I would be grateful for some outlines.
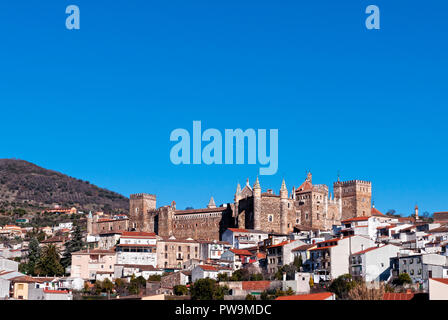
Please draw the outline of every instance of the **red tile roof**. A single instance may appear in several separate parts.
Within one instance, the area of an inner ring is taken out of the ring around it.
[[[26,275],[22,276],[20,276],[9,279],[13,282],[24,283],[41,283],[42,281]]]
[[[384,293],[383,298],[383,300],[410,300],[414,297],[414,293]]]
[[[153,238],[157,235],[153,232],[139,232],[129,231],[125,231],[124,233],[123,231],[121,237],[124,238]]]
[[[306,244],[308,245],[303,245],[296,248],[292,249],[292,251],[303,251],[311,249],[317,245],[315,244]]]
[[[296,191],[302,192],[303,191],[308,191],[313,189],[312,185],[313,184],[308,181],[305,181],[302,185],[297,188]]]
[[[52,290],[44,289],[43,291],[44,293],[59,294],[66,294],[70,292],[66,290]]]
[[[119,244],[116,246],[121,247],[156,247],[156,245],[146,244]]]
[[[378,210],[376,208],[372,207],[371,211],[371,215],[373,216],[388,217],[382,213]]]
[[[250,231],[246,229],[236,228],[228,228],[228,230],[231,230],[233,232],[248,233],[250,232]]]
[[[329,246],[319,247],[317,248],[309,249],[309,251],[313,251],[322,250],[334,247],[336,247],[336,245],[333,245]]]
[[[269,289],[271,281],[243,281],[242,284],[242,290],[249,290],[247,291],[254,290],[263,291]]]
[[[230,249],[230,251],[237,255],[239,255],[252,256],[253,254],[247,250],[245,249]]]
[[[268,246],[267,248],[281,247],[292,242],[291,240],[286,240],[288,241],[284,241],[275,245]]]
[[[431,278],[431,280],[434,280],[442,283],[448,285],[448,279],[446,278]]]
[[[334,294],[330,292],[320,292],[322,293],[307,294],[301,295],[281,296],[275,299],[276,300],[326,300],[333,296]]]
[[[341,221],[341,223],[349,222],[362,221],[366,221],[371,217],[367,217],[368,216],[364,217],[356,217],[344,220]]]
[[[365,253],[379,248],[383,248],[382,247],[374,246],[376,247],[371,247],[367,249],[354,253],[352,254],[355,255],[363,254]]]

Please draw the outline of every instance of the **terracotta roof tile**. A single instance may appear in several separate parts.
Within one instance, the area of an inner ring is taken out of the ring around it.
[[[333,296],[333,293],[329,292],[320,292],[322,293],[307,294],[301,295],[281,296],[275,299],[276,300],[326,300]]]

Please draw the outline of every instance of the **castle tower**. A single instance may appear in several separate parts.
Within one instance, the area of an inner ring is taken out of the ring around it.
[[[154,232],[155,228],[154,223],[154,215],[153,213],[156,209],[156,195],[149,194],[143,193],[138,194],[132,194],[130,197],[130,212],[129,210],[130,228],[131,230],[149,232]]]
[[[414,210],[415,218],[417,221],[419,219],[418,212],[419,210],[418,205],[416,205]]]
[[[372,189],[371,182],[367,181],[357,180],[352,180],[344,182],[339,181],[334,183],[334,187],[335,197],[341,204],[341,209],[342,213],[341,218],[342,220],[355,217],[367,216],[371,216],[371,195]]]
[[[258,177],[257,177],[256,181],[253,187],[253,201],[254,221],[254,229],[256,230],[260,230],[261,228],[261,188]]]
[[[288,215],[288,193],[284,179],[283,179],[280,191],[280,233],[284,234],[288,233],[287,221]]]
[[[173,235],[173,225],[175,208],[172,206],[164,206],[160,208],[159,209],[157,228],[157,234],[160,236],[165,237],[169,237]]]

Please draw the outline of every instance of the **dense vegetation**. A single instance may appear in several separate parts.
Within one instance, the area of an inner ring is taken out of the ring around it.
[[[117,193],[104,189],[98,187],[80,179],[76,179],[55,171],[45,169],[23,160],[7,159],[0,159],[0,215],[4,216],[8,213],[13,213],[20,216],[25,214],[25,212],[35,212],[40,211],[44,208],[51,208],[55,205],[59,205],[65,207],[71,207],[73,206],[85,211],[92,210],[100,210],[108,212],[112,211],[117,212],[127,211],[129,206],[127,198]]]

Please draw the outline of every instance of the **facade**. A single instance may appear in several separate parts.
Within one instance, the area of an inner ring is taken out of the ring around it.
[[[162,238],[157,241],[157,264],[158,268],[169,269],[183,269],[183,266],[188,260],[193,259],[204,260],[200,253],[200,244],[198,241],[191,239],[176,239],[174,236],[169,238]]]
[[[232,215],[232,210],[230,206],[216,207],[212,198],[206,208],[201,209],[181,210],[177,210],[174,200],[170,206],[164,206],[156,209],[156,196],[148,194],[134,194],[130,196],[130,229],[135,231],[150,232],[154,232],[158,235],[164,237],[189,238],[207,240],[220,240],[223,232],[229,227],[233,226]]]
[[[238,249],[242,249],[250,247],[257,246],[259,242],[261,242],[269,238],[269,233],[265,231],[236,228],[229,228],[222,234],[222,240],[227,242],[234,248]]]
[[[192,270],[192,282],[194,282],[199,279],[209,278],[212,279],[216,280],[218,276],[218,274],[222,273],[226,274],[230,277],[233,271],[229,268],[215,266],[205,265],[199,265]]]
[[[353,236],[335,238],[321,242],[316,243],[316,248],[310,249],[311,255],[312,266],[315,277],[314,278],[315,282],[319,282],[320,280],[327,281],[335,279],[339,276],[345,274],[350,273],[349,262],[350,255],[356,252],[362,251],[375,245],[375,241],[363,236],[355,235]]]
[[[289,240],[273,245],[267,247],[267,267],[269,273],[275,273],[278,269],[284,265],[291,264],[294,260],[294,256],[292,250],[300,246],[306,245],[306,243],[300,240]]]
[[[410,277],[413,283],[420,285],[422,290],[428,290],[428,280],[431,278],[448,278],[448,270],[447,257],[439,254],[423,254],[413,253],[411,254],[403,254],[392,259],[393,276],[396,277],[403,273],[407,273]]]
[[[391,276],[391,267],[390,258],[397,256],[397,255],[400,250],[400,247],[390,244],[382,246],[375,246],[352,254],[350,264],[350,274],[354,277],[352,278],[362,280],[365,282],[371,282],[388,281]]]
[[[448,300],[448,279],[438,278],[432,278],[430,279],[429,280],[429,299],[432,300]]]
[[[215,261],[221,259],[221,257],[224,252],[232,247],[228,242],[224,241],[219,241],[215,240],[211,241],[203,240],[197,240],[200,244],[200,257],[201,257],[205,260]]]
[[[310,250],[316,248],[316,244],[314,243],[312,244],[308,244],[299,246],[291,250],[291,251],[293,255],[293,262],[296,257],[301,258],[303,271],[308,272],[312,270],[312,267],[311,254]]]
[[[92,215],[90,212],[87,218],[87,231],[88,235],[97,235],[101,233],[109,232],[114,231],[125,231],[129,229],[129,219],[125,218],[114,219],[112,218],[101,218],[99,214]]]
[[[249,261],[250,257],[254,255],[249,251],[245,249],[230,249],[225,252],[222,255],[221,259],[225,261],[228,261],[234,270],[239,269],[245,264],[250,262]]]
[[[104,250],[97,249],[93,250],[84,250],[72,253],[71,276],[73,278],[81,278],[84,280],[102,280],[106,277],[112,279],[114,272],[114,266],[116,263],[116,252],[113,250]]]
[[[124,265],[149,265],[155,267],[157,266],[157,244],[156,246],[157,241],[155,233],[137,232],[129,232],[127,231],[122,233],[116,248],[117,256],[117,264]]]
[[[233,203],[217,207],[212,197],[206,208],[185,210],[177,210],[174,200],[171,205],[157,208],[155,195],[142,193],[130,195],[129,229],[134,231],[153,232],[164,237],[188,238],[208,240],[222,240],[223,233],[229,228],[249,229],[272,233],[289,234],[297,226],[319,229],[330,230],[334,224],[339,224],[341,220],[356,217],[371,215],[371,196],[372,188],[371,183],[367,181],[355,180],[343,182],[339,180],[333,184],[334,196],[329,195],[328,185],[312,185],[312,176],[309,172],[306,179],[299,188],[294,189],[289,193],[283,180],[278,196],[271,189],[263,193],[258,178],[252,188],[248,180],[243,190],[238,183]]]

